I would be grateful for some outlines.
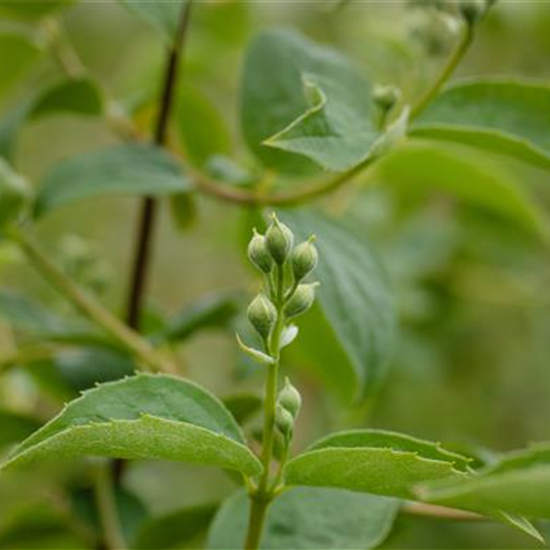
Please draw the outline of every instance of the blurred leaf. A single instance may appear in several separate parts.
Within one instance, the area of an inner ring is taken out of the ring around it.
[[[292,174],[312,171],[312,161],[331,170],[342,170],[354,165],[367,157],[378,136],[371,122],[371,102],[368,82],[346,58],[336,51],[316,44],[292,31],[280,30],[263,33],[251,44],[246,58],[241,87],[241,122],[245,138],[251,150],[268,167]],[[285,150],[285,152],[273,150],[265,144]]]
[[[222,399],[222,401],[227,408],[238,423],[242,425],[251,417],[261,410],[263,403],[262,397],[253,393],[243,393],[239,394],[231,395]]]
[[[129,459],[152,458],[196,463],[236,470],[249,475],[256,474],[262,469],[260,463],[245,445],[239,427],[225,408],[215,397],[196,385],[181,379],[165,375],[141,375],[101,385],[84,393],[82,397],[72,402],[54,419],[20,445],[4,467],[43,460],[87,455]]]
[[[466,509],[482,513],[493,510],[500,510],[525,516],[529,518],[541,518],[550,519],[550,469],[550,445],[541,443],[527,449],[510,453],[496,464],[481,471],[479,475],[468,479],[451,481],[439,484],[427,484],[419,489],[418,493],[423,499],[443,505]]]
[[[27,20],[38,19],[51,14],[62,9],[65,9],[71,6],[75,0],[44,0],[40,1],[34,0],[0,0],[0,13],[2,16],[13,17],[17,19]]]
[[[231,154],[231,137],[222,116],[208,98],[197,90],[188,87],[183,89],[179,96],[178,115],[178,129],[188,157],[196,166],[203,167],[209,159],[217,154]]]
[[[414,125],[413,134],[423,136],[461,142],[471,146],[485,148],[516,156],[523,160],[550,168],[550,85],[528,81],[490,80],[474,80],[452,86],[441,93],[418,118]]]
[[[32,93],[26,97],[17,101],[0,120],[0,155],[8,159],[13,158],[16,138],[19,131],[26,122],[61,113],[67,113],[84,116],[97,116],[102,114],[103,108],[103,99],[97,84],[91,79],[86,77],[77,79],[67,79],[38,91]]]
[[[159,332],[153,335],[153,340],[157,342],[178,342],[186,339],[198,331],[213,328],[221,328],[226,327],[239,311],[239,300],[235,293],[221,292],[202,297],[194,303],[185,307],[168,320],[166,327]]]
[[[0,409],[0,449],[6,446],[24,439],[34,431],[40,427],[41,423],[37,420],[33,418],[9,411],[4,409]]]
[[[335,434],[316,443],[303,454],[296,457],[287,463],[284,472],[286,482],[291,485],[299,485],[340,488],[408,499],[415,498],[414,487],[423,482],[445,479],[462,479],[468,477],[456,467],[463,467],[465,459],[447,451],[434,444],[394,433],[372,432],[366,430],[362,431]]]
[[[377,164],[374,177],[390,185],[397,186],[401,197],[430,195],[435,191],[447,192],[473,205],[515,222],[530,232],[546,236],[549,228],[548,220],[534,199],[509,173],[505,172],[497,165],[470,151],[466,159],[463,151],[439,145],[414,142],[400,148]]]
[[[75,394],[90,388],[99,383],[104,383],[120,379],[133,374],[137,367],[127,354],[116,350],[97,346],[62,351],[54,358],[53,365],[63,381]]]
[[[47,174],[41,185],[36,204],[36,215],[40,216],[54,208],[85,199],[113,196],[160,196],[169,195],[189,190],[189,183],[175,159],[163,150],[152,145],[133,144],[116,146],[71,158],[60,163]]]
[[[264,532],[260,545],[261,549],[298,549],[310,550],[358,548],[367,549],[378,547],[389,534],[400,504],[398,500],[334,489],[306,488],[296,488],[285,492],[274,501],[269,508]],[[242,548],[247,528],[249,501],[244,493],[239,492],[224,503],[215,518],[210,530],[207,547],[212,550]]]
[[[108,344],[109,340],[100,333],[84,319],[72,317],[66,318],[58,315],[40,303],[14,290],[0,289],[0,319],[9,323],[12,328],[27,333],[45,340],[54,342],[91,344],[95,343]]]
[[[0,35],[0,52],[2,53],[0,63],[0,95],[5,93],[9,88],[17,82],[20,78],[37,59],[40,53],[40,49],[30,35],[21,32],[1,30]]]
[[[136,496],[120,486],[117,486],[114,491],[115,498],[119,517],[123,533],[126,540],[131,540],[135,538],[136,534],[149,516],[147,509],[144,505]],[[70,495],[72,508],[75,514],[80,518],[82,522],[88,525],[91,533],[95,533],[99,535],[102,531],[101,523],[98,513],[95,491],[90,488],[78,488],[71,491]]]
[[[396,315],[392,295],[385,275],[368,241],[348,230],[342,222],[327,219],[319,213],[302,211],[281,212],[281,218],[292,228],[298,242],[306,239],[313,233],[317,238],[316,245],[319,250],[319,263],[314,276],[322,283],[317,293],[318,307],[299,320],[300,337],[296,345],[309,360],[311,365],[334,392],[345,400],[363,397],[377,388],[384,378],[388,361],[394,344]]]
[[[189,193],[177,193],[170,198],[170,209],[176,228],[182,231],[187,230],[193,223],[197,215],[197,208],[195,198]]]
[[[0,527],[0,548],[10,550],[23,550],[31,548],[38,550],[47,549],[58,550],[80,548],[90,548],[87,543],[73,533],[67,519],[59,511],[55,509],[51,502],[35,502],[17,510],[8,517],[3,517]]]
[[[223,155],[215,155],[210,158],[205,167],[206,172],[216,180],[222,181],[234,185],[251,186],[254,182],[258,180],[258,175],[250,171],[238,164],[232,159]]]
[[[206,531],[218,507],[218,504],[206,504],[198,506],[185,508],[157,517],[152,518],[143,524],[138,531],[131,548],[142,550],[180,548],[199,534]]]
[[[182,9],[187,0],[175,0],[160,2],[157,0],[119,0],[123,4],[150,23],[156,30],[160,32],[169,43],[172,41],[176,34]]]
[[[101,93],[96,84],[91,78],[80,78],[78,79],[68,79],[57,84],[49,88],[37,95],[32,109],[30,113],[30,118],[34,119],[60,112],[68,112],[83,115],[100,115],[103,110],[103,100]]]

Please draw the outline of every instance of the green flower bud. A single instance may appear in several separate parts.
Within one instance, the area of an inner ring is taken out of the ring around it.
[[[316,267],[318,259],[318,254],[316,248],[312,243],[314,236],[307,241],[300,244],[293,250],[291,257],[292,272],[296,281],[300,281],[305,277]]]
[[[30,194],[28,185],[24,179],[13,171],[5,162],[0,160],[0,228],[2,228],[11,222],[16,221],[20,216],[29,201]]]
[[[267,339],[269,336],[277,320],[277,312],[275,307],[269,299],[264,294],[259,293],[249,306],[247,312],[248,318],[251,324],[262,338]]]
[[[290,437],[293,431],[294,419],[290,412],[285,409],[280,405],[277,405],[276,409],[275,418],[275,424],[277,428],[286,438]]]
[[[294,236],[289,228],[278,220],[275,214],[272,214],[272,220],[266,232],[265,239],[267,249],[274,260],[279,265],[284,264],[292,248],[294,240]]]
[[[297,389],[291,384],[288,378],[285,378],[285,382],[283,388],[279,394],[278,398],[278,402],[282,408],[290,413],[293,418],[296,418],[299,413],[301,406],[301,396]]]
[[[304,313],[312,306],[315,298],[315,288],[320,283],[313,283],[309,284],[299,284],[294,294],[290,299],[286,306],[284,311],[287,317],[294,317]]]
[[[474,26],[482,17],[485,13],[488,7],[488,5],[485,0],[461,0],[458,5],[460,12],[462,16],[469,26]]]
[[[399,100],[401,96],[400,90],[394,86],[388,85],[379,85],[374,86],[373,93],[373,100],[378,106],[381,110],[385,112],[389,112],[395,105]]]
[[[254,228],[254,234],[248,246],[248,257],[255,267],[266,274],[271,272],[273,265],[273,260],[266,247],[265,237],[258,233]]]

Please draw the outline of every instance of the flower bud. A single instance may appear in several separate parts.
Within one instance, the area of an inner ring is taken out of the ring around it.
[[[261,235],[254,228],[254,234],[248,246],[248,257],[255,267],[266,274],[271,272],[273,265],[273,260],[268,251],[266,246],[265,237]]]
[[[318,258],[318,254],[316,248],[312,243],[313,237],[307,241],[300,244],[293,250],[291,257],[292,272],[296,281],[300,281],[310,273],[314,269],[317,264]]]
[[[459,9],[462,16],[469,26],[474,26],[481,18],[485,13],[488,7],[487,1],[483,0],[461,0],[459,3]]]
[[[389,112],[395,105],[399,100],[401,95],[399,89],[394,86],[388,85],[379,85],[374,86],[373,93],[373,100],[378,106],[381,110],[385,112]]]
[[[315,288],[320,283],[313,283],[309,284],[299,284],[294,294],[290,299],[286,306],[284,311],[287,317],[295,317],[307,311],[313,304],[315,297]]]
[[[290,437],[293,431],[294,419],[290,412],[285,409],[280,405],[277,405],[276,409],[275,418],[275,424],[277,428],[286,438]]]
[[[29,188],[25,180],[17,174],[4,162],[0,160],[0,228],[18,219],[27,204],[30,197]]]
[[[278,265],[282,265],[286,260],[292,248],[294,238],[290,229],[278,220],[275,214],[272,215],[272,220],[266,232],[265,239],[267,249],[274,260]]]
[[[247,312],[248,318],[251,324],[262,338],[267,339],[269,336],[277,320],[277,312],[275,307],[269,299],[264,294],[259,293],[249,306]]]
[[[301,396],[297,389],[291,384],[288,378],[285,378],[285,382],[283,387],[278,397],[278,402],[281,407],[290,413],[293,418],[296,418],[299,413],[301,406]]]

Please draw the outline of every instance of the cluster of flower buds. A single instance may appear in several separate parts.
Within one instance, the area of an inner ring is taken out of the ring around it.
[[[302,314],[312,307],[315,297],[315,289],[318,283],[308,283],[303,281],[317,265],[318,255],[313,236],[294,247],[294,236],[291,230],[273,214],[266,232],[263,236],[255,230],[248,247],[248,256],[251,262],[264,276],[265,287],[254,299],[248,307],[247,314],[249,321],[264,343],[265,353],[248,347],[239,340],[241,347],[258,361],[265,364],[273,363],[272,355],[277,355],[281,348],[291,343],[297,333],[296,327],[284,324],[289,320]],[[273,345],[278,345],[278,349],[272,349]],[[276,338],[272,335],[276,332]]]
[[[286,378],[284,385],[278,397],[276,409],[275,422],[277,428],[287,441],[291,439],[295,420],[299,413],[301,406],[301,396],[297,389],[291,384],[288,378]]]

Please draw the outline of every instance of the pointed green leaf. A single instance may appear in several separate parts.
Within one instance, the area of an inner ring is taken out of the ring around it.
[[[328,219],[319,213],[302,211],[281,212],[281,217],[292,229],[298,241],[307,239],[312,234],[317,235],[316,245],[319,250],[319,264],[315,271],[315,278],[321,282],[316,299],[318,304],[313,311],[299,319],[300,337],[291,349],[316,371],[336,394],[348,401],[354,397],[362,397],[376,389],[384,378],[395,337],[396,315],[391,291],[386,277],[367,239],[349,230],[342,222]]]
[[[190,185],[177,161],[162,149],[149,145],[133,144],[113,147],[71,158],[58,164],[45,178],[41,185],[36,204],[36,215],[40,216],[54,208],[74,202],[86,199],[114,196],[163,196],[185,191],[190,189]]]
[[[368,155],[379,134],[372,124],[369,83],[351,62],[341,54],[327,47],[319,45],[299,34],[286,30],[264,32],[251,45],[247,53],[241,86],[241,122],[245,138],[252,152],[268,167],[293,174],[311,172],[316,164],[334,170],[342,170],[358,163]]]
[[[457,197],[466,203],[512,221],[528,231],[541,235],[548,235],[549,227],[548,219],[538,205],[534,197],[509,173],[503,170],[499,165],[472,151],[465,155],[463,150],[432,142],[427,144],[415,140],[399,148],[378,163],[373,176],[376,180],[396,187],[401,196],[421,197],[437,191],[442,191]]]
[[[152,458],[212,465],[239,471],[245,474],[256,474],[262,469],[259,461],[245,445],[240,429],[223,404],[202,388],[185,380],[165,375],[139,375],[120,381],[104,384],[84,393],[82,397],[72,402],[54,419],[20,445],[5,466],[12,466],[41,460],[88,455],[130,459],[135,458]]]
[[[351,490],[410,499],[415,498],[414,487],[422,482],[445,479],[461,479],[469,476],[458,469],[465,467],[466,459],[443,449],[438,445],[393,433],[372,431],[359,431],[336,434],[318,442],[303,454],[291,460],[286,466],[284,472],[285,479],[288,484],[325,487],[337,487]]]
[[[103,110],[103,100],[101,93],[96,84],[91,78],[80,78],[78,79],[68,79],[52,86],[36,96],[36,99],[29,116],[34,119],[60,112],[67,112],[82,115],[100,115]]]
[[[529,518],[543,518],[550,519],[550,462],[550,444],[539,444],[523,451],[511,453],[495,465],[484,470],[478,475],[470,479],[438,484],[427,484],[419,488],[417,493],[422,498],[431,502],[484,513],[496,510],[523,515]]]
[[[279,496],[269,508],[264,531],[260,545],[261,549],[329,550],[336,549],[368,549],[378,547],[389,534],[399,507],[398,500],[334,489],[308,488],[295,488]],[[223,504],[213,522],[209,534],[207,547],[212,550],[243,548],[247,524],[249,503],[244,493],[237,493]]]
[[[416,121],[413,130],[413,135],[456,141],[469,145],[493,150],[518,157],[523,160],[550,168],[550,85],[530,81],[490,80],[475,80],[456,84],[444,90],[428,107]]]

